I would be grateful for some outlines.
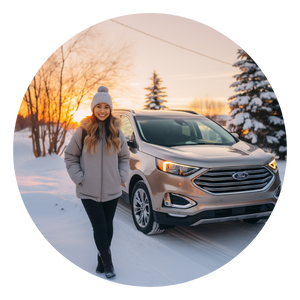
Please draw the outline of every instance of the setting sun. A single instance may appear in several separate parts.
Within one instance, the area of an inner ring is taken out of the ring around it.
[[[91,111],[89,110],[77,109],[79,110],[75,111],[74,116],[73,118],[74,122],[80,123],[81,120],[87,116],[90,116],[91,115]]]

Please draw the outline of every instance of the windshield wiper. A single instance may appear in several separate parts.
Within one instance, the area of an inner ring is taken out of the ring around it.
[[[181,144],[169,145],[165,145],[168,147],[174,147],[185,146],[189,146],[204,145],[224,145],[226,144],[215,143],[199,142],[198,143],[190,144]]]
[[[210,143],[204,142],[200,142],[196,144],[199,145],[226,145],[228,144],[218,143]]]

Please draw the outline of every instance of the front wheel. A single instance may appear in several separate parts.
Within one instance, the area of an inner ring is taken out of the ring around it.
[[[131,207],[133,220],[137,229],[147,235],[157,234],[162,233],[165,229],[160,229],[159,224],[154,221],[153,212],[152,207],[151,200],[146,184],[142,181],[137,182],[133,189],[131,199]]]

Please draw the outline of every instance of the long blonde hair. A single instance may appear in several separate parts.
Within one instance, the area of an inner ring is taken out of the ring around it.
[[[85,126],[85,128],[87,132],[87,134],[84,140],[85,151],[85,153],[88,149],[92,155],[95,150],[96,150],[96,145],[100,138],[99,120],[97,118],[93,113],[92,115],[87,122]],[[110,114],[108,118],[104,121],[103,120],[106,131],[106,144],[108,149],[111,154],[112,150],[113,145],[115,149],[118,153],[119,152],[121,148],[121,142],[119,138],[118,137],[118,128],[115,127],[115,120],[118,119],[111,114]]]

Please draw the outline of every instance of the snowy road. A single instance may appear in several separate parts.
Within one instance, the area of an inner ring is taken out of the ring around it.
[[[264,224],[248,224],[241,221],[201,225],[194,227],[178,227],[170,229],[159,235],[151,236],[146,236],[136,230],[132,220],[130,206],[120,199],[114,222],[114,237],[112,245],[113,259],[117,275],[112,281],[128,285],[139,286],[164,286],[182,283],[201,277],[221,267],[239,254],[247,247],[264,226]],[[75,197],[74,186],[68,175],[62,158],[57,156],[50,156],[34,159],[30,151],[30,140],[25,139],[28,134],[21,132],[15,134],[15,145],[14,152],[15,166],[18,184],[25,205],[33,221],[43,235],[54,248],[69,260],[82,269],[101,278],[105,279],[105,275],[95,273],[96,261],[96,251],[92,234],[92,229],[80,200]],[[285,172],[285,162],[279,161],[279,168],[282,180]]]

